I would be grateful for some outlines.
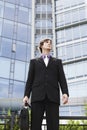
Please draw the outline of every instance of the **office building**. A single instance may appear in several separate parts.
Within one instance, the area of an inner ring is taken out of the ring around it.
[[[63,60],[64,68],[68,83],[70,96],[69,103],[65,110],[65,106],[61,107],[61,115],[84,115],[85,113],[84,106],[87,102],[87,93],[86,95],[87,89],[87,50],[86,52],[87,48],[87,0],[64,0],[56,0],[55,3],[55,20],[56,44],[56,55],[57,57],[62,59]]]
[[[0,98],[1,109],[5,107],[16,108],[21,106],[24,91],[25,83],[26,83],[30,59],[35,57],[40,56],[40,52],[38,50],[38,45],[40,40],[44,38],[48,38],[52,39],[53,43],[52,55],[58,58],[62,59],[69,89],[70,96],[69,98],[69,102],[66,106],[61,103],[60,110],[60,115],[85,115],[84,105],[86,104],[87,100],[86,92],[87,90],[87,50],[87,0],[50,0],[15,0],[17,1],[9,0],[0,0],[0,71],[0,91],[1,89]]]
[[[27,77],[28,67],[29,69],[29,63],[31,56],[31,22],[32,18],[31,17],[32,5],[32,1],[30,0],[4,0],[0,0],[0,92],[0,109],[3,111],[9,107],[10,108],[15,109],[21,105],[23,105],[22,102],[22,98],[23,98],[25,82]]]

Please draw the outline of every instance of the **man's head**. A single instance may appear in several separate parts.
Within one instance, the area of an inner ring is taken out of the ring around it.
[[[41,40],[40,43],[39,47],[41,54],[43,51],[44,50],[48,50],[49,52],[52,48],[52,40],[48,38]]]

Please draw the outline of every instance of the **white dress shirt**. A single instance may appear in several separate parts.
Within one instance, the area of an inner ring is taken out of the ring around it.
[[[47,54],[44,59],[44,61],[47,68],[47,66],[49,61],[49,57],[48,59]]]

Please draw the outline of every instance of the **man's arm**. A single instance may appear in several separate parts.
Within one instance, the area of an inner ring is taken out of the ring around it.
[[[58,68],[59,72],[59,83],[63,94],[62,99],[64,104],[65,104],[69,101],[68,100],[69,95],[68,88],[65,75],[63,68],[63,65],[61,60],[59,60],[59,70]]]
[[[26,102],[24,101],[28,101],[28,99],[30,96],[30,94],[32,90],[32,86],[34,78],[34,61],[32,60],[30,60],[30,64],[29,69],[28,76],[25,88],[24,97],[23,101]]]

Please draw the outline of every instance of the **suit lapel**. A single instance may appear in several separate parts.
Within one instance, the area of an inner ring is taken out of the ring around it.
[[[47,68],[50,64],[51,64],[53,60],[52,55],[49,60]]]
[[[46,67],[46,66],[42,57],[38,58],[38,61]],[[51,64],[53,60],[52,56],[51,56],[48,63],[47,67]]]
[[[41,64],[45,65],[44,61],[41,56],[38,60]]]

